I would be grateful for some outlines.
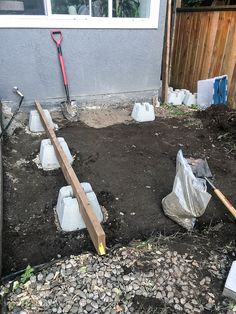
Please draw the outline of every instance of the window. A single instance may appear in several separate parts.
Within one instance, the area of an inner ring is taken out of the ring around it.
[[[160,0],[33,0],[16,1],[10,0],[0,0],[0,12],[1,16],[0,23],[0,27],[56,28],[157,28],[158,24],[159,8]]]
[[[3,15],[43,15],[44,13],[44,0],[39,0],[31,1],[33,0],[16,1],[10,0],[6,1],[4,0],[0,0],[0,14]]]

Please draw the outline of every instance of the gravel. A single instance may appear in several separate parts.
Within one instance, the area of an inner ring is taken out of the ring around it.
[[[169,313],[199,313],[215,311],[217,313],[226,313],[231,314],[236,313],[236,305],[221,296],[223,284],[228,272],[230,262],[226,253],[212,251],[203,259],[185,252],[180,253],[175,250],[171,250],[170,246],[156,242],[143,242],[137,241],[128,247],[124,247],[117,249],[103,257],[88,253],[55,262],[53,266],[49,267],[34,275],[25,283],[20,285],[17,289],[13,289],[13,282],[9,282],[1,287],[1,295],[6,297],[9,312],[14,314],[33,313],[112,313],[157,313],[157,305],[169,309]],[[141,298],[149,301],[148,312],[138,308],[137,300]]]

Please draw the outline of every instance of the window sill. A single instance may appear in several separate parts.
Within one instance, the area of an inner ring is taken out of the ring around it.
[[[158,29],[158,20],[150,18],[106,18],[94,17],[92,18],[84,16],[77,17],[69,16],[60,16],[62,15],[54,16],[21,16],[10,15],[6,16],[0,16],[0,28],[57,28],[84,29],[88,28],[91,29],[95,28],[114,29]]]

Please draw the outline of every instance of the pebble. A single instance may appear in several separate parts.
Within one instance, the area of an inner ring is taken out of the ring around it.
[[[124,275],[123,278],[124,281],[129,281],[130,279],[130,277],[126,275]]]
[[[53,273],[49,273],[46,277],[46,281],[50,281],[54,278],[54,274]]]
[[[92,307],[96,309],[100,308],[99,307],[97,303],[93,301],[92,300],[91,305]]]
[[[205,278],[204,278],[200,281],[200,285],[203,286],[205,283]]]
[[[148,243],[147,248],[140,248],[119,248],[109,255],[102,257],[90,253],[70,258],[61,262],[59,261],[52,266],[31,277],[23,286],[8,294],[8,301],[14,314],[33,312],[37,313],[38,308],[44,313],[84,313],[131,314],[136,313],[137,304],[132,301],[137,297],[156,299],[164,306],[180,313],[201,313],[205,310],[210,312],[214,308],[221,310],[218,295],[210,286],[212,276],[225,278],[227,274],[222,275],[222,269],[227,269],[227,259],[223,257],[215,258],[212,252],[209,262],[198,260],[187,254],[179,254],[159,245],[156,251],[154,245]],[[226,300],[222,308],[226,309],[228,304]],[[210,275],[202,278],[202,272]],[[217,272],[215,276],[212,271]],[[204,308],[201,304],[205,304]]]
[[[185,309],[192,310],[193,308],[193,307],[190,303],[186,303],[184,306]]]
[[[81,298],[86,299],[86,294],[81,290],[76,290],[76,295],[77,295]]]
[[[207,311],[211,311],[213,306],[214,305],[209,303],[204,306],[204,307]]]

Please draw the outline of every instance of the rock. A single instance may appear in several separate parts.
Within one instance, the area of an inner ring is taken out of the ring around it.
[[[85,299],[81,299],[79,302],[80,307],[85,307],[87,303]]]
[[[70,308],[70,313],[76,314],[79,313],[79,308],[76,306],[72,306],[71,310]]]
[[[190,312],[193,308],[193,307],[190,303],[186,303],[184,306],[184,308],[190,310]]]
[[[157,300],[158,299],[162,299],[162,293],[160,292],[159,291],[156,295]]]
[[[70,311],[71,307],[71,305],[67,304],[69,305],[66,305],[63,309],[63,313],[68,313]]]
[[[205,278],[204,278],[200,281],[200,285],[203,286],[205,283]]]
[[[79,289],[75,291],[76,295],[77,295],[81,298],[86,299],[87,298],[85,294],[82,290]]]
[[[49,273],[46,277],[46,281],[50,281],[54,278],[54,274],[53,273]]]
[[[170,285],[169,284],[166,288],[166,290],[170,292],[171,290],[172,292],[172,289]]]
[[[108,272],[105,272],[104,277],[106,278],[110,278],[111,276],[112,275]]]
[[[172,299],[174,296],[174,294],[171,290],[169,293],[168,291],[167,297],[168,299]]]
[[[211,311],[213,306],[213,304],[207,303],[204,307],[207,311]]]
[[[175,304],[174,307],[175,310],[180,311],[181,311],[182,313],[183,309],[179,304]]]
[[[92,300],[91,305],[94,309],[98,309],[99,308],[98,304],[94,301],[93,302]]]
[[[130,277],[126,275],[124,275],[123,278],[124,281],[129,281],[130,279]]]
[[[85,309],[88,313],[92,311],[92,306],[88,304],[88,306],[87,304]]]

